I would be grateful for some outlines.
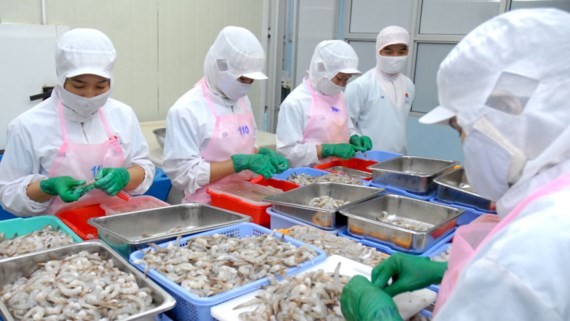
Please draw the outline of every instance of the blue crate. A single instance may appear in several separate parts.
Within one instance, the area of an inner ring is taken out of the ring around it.
[[[269,284],[268,278],[266,277],[234,289],[223,292],[210,297],[200,297],[186,290],[160,273],[153,269],[149,269],[147,275],[161,286],[174,297],[177,303],[173,310],[169,311],[169,316],[175,320],[206,321],[213,321],[210,312],[211,307],[226,301],[258,289],[263,286]],[[180,246],[185,246],[190,239],[202,236],[209,236],[215,234],[221,234],[231,237],[244,238],[246,237],[270,234],[271,230],[252,223],[242,223],[189,236],[181,239]],[[297,267],[288,269],[287,274],[292,275],[303,271],[311,267],[324,261],[327,258],[325,252],[311,245],[306,244],[285,236],[285,241],[295,246],[299,247],[305,245],[312,248],[317,252],[318,256],[310,261],[304,263]],[[130,256],[129,261],[139,270],[144,271],[144,266],[135,262],[142,259],[148,248],[133,252]],[[158,245],[159,247],[164,248],[168,246],[171,242],[166,242]]]
[[[155,176],[152,184],[149,189],[144,195],[152,196],[161,200],[166,201],[172,185],[170,179],[162,169],[158,167],[155,167]]]
[[[371,181],[370,184],[371,187],[381,188],[385,189],[386,194],[387,193],[394,194],[408,197],[421,200],[428,201],[434,197],[436,193],[435,189],[433,192],[426,194],[418,194],[407,191],[403,189],[392,186],[375,183]]]
[[[342,230],[347,228],[345,226],[335,229],[330,230],[303,222],[303,221],[281,214],[273,211],[270,206],[266,211],[270,217],[270,227],[272,230],[277,229],[287,229],[293,226],[297,225],[308,226],[319,229],[326,232],[336,235]]]
[[[287,181],[290,175],[295,174],[304,174],[315,177],[323,176],[329,174],[331,174],[331,172],[326,171],[318,169],[307,167],[298,167],[296,168],[291,168],[279,174],[275,174],[272,178],[274,179],[278,179]],[[360,180],[363,182],[364,186],[369,186],[371,182],[364,180]]]
[[[401,154],[385,151],[375,150],[370,150],[372,151],[367,151],[365,154],[361,152],[359,152],[354,156],[357,158],[379,162],[383,162],[397,157],[401,156]]]
[[[413,255],[422,256],[428,256],[430,249],[438,248],[447,243],[454,237],[455,228],[447,233],[439,240],[431,246],[426,249],[422,252],[401,248],[396,246],[392,244],[389,245],[386,243],[357,236],[349,233],[347,229],[342,229],[338,234],[338,236],[345,237],[360,243],[368,246],[373,247],[384,253],[393,254],[397,252],[401,252]]]
[[[457,221],[457,225],[459,226],[468,224],[480,216],[484,214],[496,214],[496,211],[490,211],[488,212],[477,210],[476,209],[455,203],[442,201],[437,198],[436,194],[429,199],[429,202],[440,205],[457,208],[466,212],[459,217],[458,217]]]
[[[18,218],[18,216],[14,215],[7,211],[2,208],[0,203],[0,221],[10,219]]]

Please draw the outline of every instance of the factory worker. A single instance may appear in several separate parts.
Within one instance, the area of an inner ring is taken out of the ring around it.
[[[280,106],[276,135],[276,143],[278,151],[286,157],[293,167],[313,165],[330,156],[334,156],[346,159],[350,158],[358,151],[368,151],[373,146],[369,137],[357,135],[348,114],[343,91],[349,79],[354,75],[359,75],[357,55],[353,48],[344,41],[336,40],[323,41],[317,45],[313,54],[307,76],[300,85],[289,94]]]
[[[436,304],[435,320],[533,320],[570,320],[570,275],[568,271],[570,240],[570,143],[570,60],[570,13],[553,9],[524,9],[512,11],[494,18],[473,30],[451,51],[440,66],[437,79],[440,106],[420,119],[424,123],[445,123],[455,116],[462,139],[467,177],[477,193],[497,202],[497,215],[485,215],[458,229],[455,235],[448,264],[432,262],[428,259],[400,254],[395,255],[372,270],[372,284],[362,277],[351,280],[342,292],[342,310],[347,320],[377,320],[375,316],[388,315],[384,320],[400,320],[391,297],[402,292],[418,289],[443,279]],[[387,286],[390,276],[394,282]]]
[[[388,26],[378,34],[376,44],[376,66],[365,73],[360,77],[349,84],[346,89],[345,95],[351,119],[355,127],[360,134],[370,136],[374,149],[388,151],[401,154],[407,154],[407,125],[408,117],[415,94],[415,87],[411,80],[402,73],[406,65],[409,52],[410,36],[407,30],[398,26]]]
[[[4,156],[0,165],[0,198],[3,208],[10,212],[21,216],[53,214],[64,207],[99,203],[123,190],[133,194],[142,194],[151,186],[154,175],[154,165],[148,160],[148,149],[135,114],[129,106],[110,98],[112,82],[112,70],[117,55],[110,39],[100,31],[92,29],[73,29],[62,35],[57,44],[56,63],[58,82],[50,98],[42,102],[19,116],[10,123],[8,129],[8,140]]]
[[[267,178],[288,168],[288,162],[274,151],[266,148],[257,149],[254,145],[256,126],[249,99],[247,95],[254,80],[268,79],[262,71],[265,64],[265,53],[259,41],[249,30],[240,27],[228,26],[221,31],[207,53],[204,64],[204,77],[190,90],[177,100],[168,112],[164,150],[164,169],[175,186],[184,192],[184,200],[205,203],[211,201],[206,189],[214,184],[221,185],[237,180],[246,180],[252,178],[254,173],[262,175]]]

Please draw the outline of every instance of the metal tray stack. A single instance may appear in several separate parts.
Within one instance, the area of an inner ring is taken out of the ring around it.
[[[373,173],[373,182],[388,187],[392,186],[398,188],[411,192],[421,194],[431,193],[435,190],[436,186],[433,180],[438,176],[453,168],[458,163],[453,161],[411,156],[402,156],[390,160],[372,165],[368,167]]]
[[[316,227],[329,230],[338,228],[346,225],[346,218],[336,213],[343,207],[375,197],[383,191],[382,189],[355,185],[332,183],[316,183],[305,186],[280,194],[268,197],[264,200],[272,203],[272,207],[274,211],[285,215],[293,217]],[[312,199],[321,196],[328,196],[332,198],[350,202],[335,209],[325,209],[308,205]]]
[[[482,211],[488,211],[492,210],[494,206],[491,200],[486,199],[474,192],[468,181],[463,168],[458,168],[436,178],[433,180],[437,185],[437,199],[447,202],[476,208]]]
[[[358,237],[363,237],[382,242],[396,248],[415,253],[422,253],[439,240],[454,230],[458,216],[462,215],[462,210],[402,196],[391,194],[384,194],[376,198],[340,209],[340,213],[348,217],[348,232]],[[389,215],[392,222],[408,222],[414,225],[422,226],[425,230],[419,230],[409,227],[405,227],[401,224],[396,225],[385,219]]]
[[[127,257],[133,252],[141,248],[146,247],[147,243],[166,240],[182,235],[186,235],[249,221],[251,217],[204,204],[192,203],[178,205],[160,208],[89,219],[88,223],[97,228],[100,239],[104,241],[123,256]]]
[[[115,267],[119,268],[121,271],[128,272],[133,274],[139,287],[149,287],[152,291],[152,295],[155,307],[151,309],[132,316],[123,320],[146,320],[144,321],[156,320],[157,315],[173,308],[176,303],[173,297],[118,255],[102,242],[94,240],[62,247],[24,255],[4,260],[0,262],[0,288],[13,283],[21,277],[29,275],[36,271],[47,261],[62,259],[68,256],[84,251],[91,253],[99,253],[100,256],[106,259],[112,259]],[[0,313],[5,321],[14,321],[15,319],[10,313],[5,304],[0,299]]]

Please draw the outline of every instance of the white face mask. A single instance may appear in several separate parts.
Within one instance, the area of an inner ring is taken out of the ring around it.
[[[322,78],[318,81],[317,85],[317,89],[322,93],[325,95],[330,96],[334,96],[342,92],[345,88],[334,83],[330,80],[326,78]]]
[[[227,74],[220,79],[219,85],[218,83],[219,88],[226,97],[233,100],[236,100],[243,97],[247,95],[251,87],[251,84],[246,84],[239,81],[231,76]]]
[[[472,185],[475,192],[485,198],[494,201],[499,200],[509,189],[508,179],[511,156],[509,152],[486,135],[474,128],[466,138],[463,147],[465,159],[465,170],[469,183]]]
[[[111,93],[111,89],[104,93],[94,97],[88,98],[73,94],[60,86],[58,92],[63,105],[67,108],[71,110],[80,116],[84,118],[88,118],[97,112],[99,108],[103,107],[109,99]]]
[[[399,73],[403,71],[408,56],[385,56],[379,55],[379,66],[381,71],[387,74],[395,74]]]

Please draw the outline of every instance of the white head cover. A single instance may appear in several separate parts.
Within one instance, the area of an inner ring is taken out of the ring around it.
[[[63,86],[66,79],[80,75],[87,74],[97,75],[108,79],[112,79],[112,71],[116,58],[116,52],[112,42],[105,34],[98,30],[94,29],[85,29],[79,28],[68,31],[62,35],[57,44],[56,57],[56,66],[59,84]]]
[[[395,44],[406,44],[409,49],[410,39],[410,34],[406,29],[399,26],[391,25],[393,26],[388,26],[382,29],[377,36],[376,45],[376,52],[377,66],[379,63],[379,51],[387,46]]]
[[[217,94],[222,94],[219,83],[223,77],[229,75],[235,80],[242,76],[253,79],[267,79],[267,77],[263,72],[265,64],[265,53],[263,47],[253,33],[243,27],[228,26],[221,30],[213,44],[210,48],[205,57],[204,68],[205,77],[209,88]]]
[[[449,54],[440,66],[437,77],[438,91],[440,106],[420,119],[421,123],[438,123],[455,116],[467,135],[464,146],[465,151],[472,154],[485,154],[488,160],[480,163],[471,163],[472,167],[487,167],[486,171],[505,176],[506,182],[496,179],[494,185],[486,184],[492,188],[500,184],[499,192],[504,191],[504,186],[524,182],[545,169],[570,158],[570,67],[570,14],[556,9],[520,9],[498,16],[479,26],[465,37]],[[478,150],[466,148],[472,134],[479,137]],[[506,168],[509,174],[499,173],[498,168]],[[499,153],[510,157],[494,157]],[[508,164],[500,164],[499,158]]]
[[[348,74],[362,74],[358,69],[358,56],[352,47],[346,42],[339,40],[327,40],[319,43],[316,47],[310,63],[309,74],[309,80],[314,87],[316,87],[318,82],[323,78],[331,80],[334,76],[340,72]]]

